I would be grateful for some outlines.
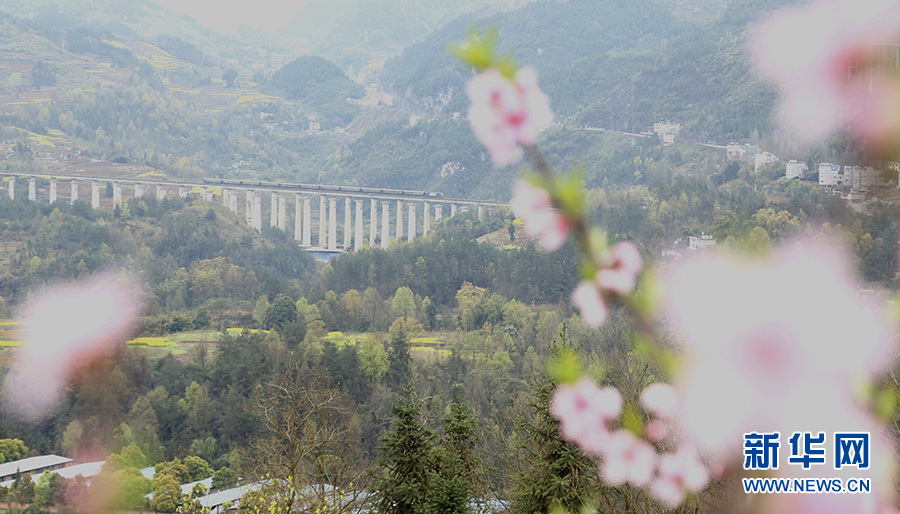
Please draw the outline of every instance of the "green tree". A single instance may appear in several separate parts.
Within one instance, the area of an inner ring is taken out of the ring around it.
[[[201,329],[206,328],[210,326],[212,320],[209,312],[206,307],[199,308],[195,317],[192,324],[195,329]]]
[[[396,291],[391,303],[391,318],[395,319],[399,317],[416,318],[416,310],[415,297],[412,291],[407,287],[401,286]]]
[[[179,483],[171,474],[163,474],[153,479],[153,498],[149,501],[150,508],[158,512],[169,513],[175,512],[178,507],[182,502],[183,497]]]
[[[576,445],[563,441],[559,433],[559,422],[549,413],[549,406],[555,385],[546,377],[542,377],[534,383],[527,411],[517,420],[516,431],[524,455],[523,470],[515,475],[512,504],[513,512],[545,513],[561,506],[566,512],[579,512],[584,505],[597,505],[598,491],[602,487],[596,463],[583,455]],[[566,329],[563,325],[550,351],[554,354],[571,348]]]
[[[486,294],[486,289],[475,286],[469,282],[465,282],[456,294],[460,325],[466,331],[474,329],[480,320],[482,315],[481,304]]]
[[[35,490],[35,485],[30,474],[24,474],[26,475],[16,478],[10,488],[9,494],[12,500],[20,504],[28,504],[34,502]]]
[[[261,326],[265,326],[265,324],[270,306],[270,304],[266,295],[261,295],[257,300],[252,313],[254,320]]]
[[[146,457],[137,445],[132,444],[123,448],[117,453],[108,455],[107,461],[117,469],[135,468],[140,469],[144,467],[146,463]]]
[[[367,380],[373,384],[379,382],[385,375],[388,369],[388,354],[384,347],[384,343],[368,338],[359,343],[358,359],[360,370]]]
[[[237,484],[238,478],[237,473],[228,466],[225,466],[215,471],[212,477],[212,488],[218,490],[227,489],[233,487]]]
[[[21,439],[0,439],[0,463],[4,463],[22,459],[27,455],[28,449],[27,447]]]
[[[238,77],[238,73],[236,69],[229,67],[223,73],[222,78],[227,88],[232,88],[236,87],[236,82]]]
[[[164,475],[170,475],[178,484],[182,484],[191,482],[191,477],[190,472],[187,467],[178,459],[173,460],[156,464],[155,468],[154,483],[154,490],[155,488],[156,479]]]
[[[279,296],[272,304],[266,315],[265,322],[267,328],[274,328],[280,331],[284,325],[297,321],[298,317],[298,312],[296,304],[291,298],[284,296]]]
[[[39,506],[43,506],[61,505],[63,497],[63,478],[55,473],[47,472],[42,474],[35,487],[35,494],[34,503]]]
[[[183,459],[182,463],[188,470],[190,482],[206,479],[212,475],[212,472],[208,463],[208,462],[201,458],[196,456],[188,456]]]
[[[404,396],[391,408],[394,420],[389,430],[382,436],[380,449],[383,453],[377,463],[379,468],[374,478],[374,503],[376,511],[382,514],[404,514],[420,512],[426,512],[429,488],[429,479],[436,470],[434,448],[436,440],[435,434],[420,421],[421,402],[413,397],[412,388],[406,387]]]
[[[391,340],[388,358],[388,377],[390,385],[397,387],[401,386],[407,383],[411,375],[410,363],[411,359],[410,354],[410,346],[404,332],[398,332]]]

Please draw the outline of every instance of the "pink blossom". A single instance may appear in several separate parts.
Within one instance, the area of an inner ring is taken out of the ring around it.
[[[572,296],[572,302],[581,313],[582,318],[587,325],[591,327],[596,328],[603,324],[608,317],[608,309],[595,284],[590,281],[582,280],[573,291]]]
[[[612,434],[607,445],[601,472],[604,481],[615,486],[623,485],[627,482],[640,487],[649,483],[656,465],[656,453],[648,443],[638,438],[628,430],[620,429]]]
[[[688,447],[683,447],[675,453],[667,453],[660,456],[659,460],[657,476],[650,488],[651,494],[669,509],[675,509],[683,502],[687,492],[696,492],[702,490],[708,482],[709,478],[707,470],[700,460],[695,449]]]
[[[677,414],[678,404],[677,394],[674,388],[668,384],[657,382],[647,387],[641,395],[641,401],[642,405],[646,411],[660,418],[669,419],[673,417]]]
[[[891,335],[882,309],[866,306],[857,300],[856,282],[845,255],[831,244],[803,241],[777,251],[769,261],[743,261],[716,255],[687,262],[671,271],[666,281],[668,315],[685,346],[685,370],[677,385],[682,403],[680,422],[690,440],[719,457],[739,455],[743,432],[752,431],[791,431],[815,417],[818,410],[829,410],[834,398],[850,397],[853,386],[859,379],[876,374],[891,363]]]
[[[617,389],[610,387],[599,388],[591,378],[583,378],[574,385],[563,384],[557,387],[550,408],[550,413],[560,421],[560,433],[565,440],[578,444],[587,454],[598,455],[603,453],[609,438],[609,424],[619,416],[622,406],[622,399]]]
[[[669,426],[667,422],[660,419],[652,419],[647,424],[645,428],[645,433],[648,440],[654,443],[662,441],[668,436],[669,430]]]
[[[602,289],[611,291],[617,294],[624,295],[630,293],[634,288],[637,275],[643,267],[643,261],[636,247],[631,242],[621,242],[614,245],[603,259],[603,266],[598,272],[596,276],[597,283]]]
[[[20,349],[13,368],[4,380],[2,391],[8,407],[12,412],[29,420],[39,419],[53,406],[66,381],[79,366],[123,343],[139,313],[139,303],[135,285],[129,281],[117,281],[110,277],[98,277],[86,281],[54,287],[39,295],[26,307],[24,318],[24,339],[27,344]]]
[[[471,79],[467,85],[467,92],[471,102],[468,114],[473,131],[481,143],[489,150],[495,165],[499,167],[507,165],[521,158],[522,150],[519,145],[532,145],[536,141],[539,131],[549,126],[553,117],[549,104],[549,98],[538,88],[536,72],[531,68],[526,67],[518,69],[512,81],[495,69],[489,69]]]
[[[518,180],[514,187],[511,207],[516,217],[524,219],[526,233],[534,237],[538,237],[542,247],[547,251],[555,251],[564,243],[571,229],[569,222],[559,212],[552,208],[550,194],[545,190],[535,186],[525,180]]]
[[[881,145],[897,135],[900,130],[900,98],[898,78],[892,70],[881,74],[886,63],[879,63],[882,49],[875,46],[880,43],[893,43],[900,34],[900,4],[895,0],[868,0],[864,2],[850,2],[843,0],[820,0],[811,4],[780,10],[754,34],[752,48],[757,66],[765,78],[777,83],[783,92],[780,116],[784,124],[799,136],[809,141],[819,140],[847,123],[859,137],[874,145]]]

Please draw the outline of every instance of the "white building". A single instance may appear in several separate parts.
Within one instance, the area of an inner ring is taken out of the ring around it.
[[[855,188],[863,188],[881,185],[881,171],[868,166],[864,167],[855,165],[853,166],[845,166],[843,184]]]
[[[780,159],[776,155],[769,152],[757,152],[755,155],[755,167],[754,169],[755,173],[759,173],[761,169],[765,167],[778,161]]]
[[[758,151],[758,145],[750,144],[743,144],[731,142],[726,145],[726,156],[728,161],[736,161],[749,162],[753,160]]]
[[[55,471],[63,468],[73,461],[72,459],[55,455],[45,455],[41,456],[32,457],[0,464],[0,482],[6,482],[14,479],[17,473],[23,474],[35,474],[50,471]]]
[[[689,236],[688,250],[695,251],[699,250],[703,250],[707,248],[712,246],[716,246],[716,242],[712,235],[705,234],[701,234],[701,237]]]
[[[662,141],[664,146],[672,145],[675,141],[675,138],[681,128],[680,124],[673,123],[666,121],[668,122],[660,122],[654,123],[653,130]]]
[[[842,185],[844,181],[844,175],[840,165],[828,163],[821,163],[818,165],[819,185],[824,186],[835,186]]]
[[[803,174],[807,171],[808,168],[807,163],[795,160],[791,160],[786,163],[786,177],[788,180],[796,178],[801,178]]]

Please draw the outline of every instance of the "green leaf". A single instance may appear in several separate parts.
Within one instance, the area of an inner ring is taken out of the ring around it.
[[[896,390],[889,387],[885,387],[878,391],[876,394],[874,409],[877,416],[881,419],[887,421],[892,420],[895,416],[897,412],[898,402],[898,394]]]
[[[554,383],[561,384],[568,384],[577,382],[582,374],[582,365],[581,360],[577,353],[571,348],[563,348],[559,353],[552,358],[548,366],[548,373]]]
[[[499,29],[495,25],[482,32],[474,27],[469,31],[467,40],[463,43],[451,44],[449,49],[450,53],[459,59],[481,71],[496,64],[498,60],[496,54],[496,44],[499,33]]]
[[[643,437],[644,425],[641,414],[631,405],[626,405],[621,418],[623,428],[627,429],[639,437]]]

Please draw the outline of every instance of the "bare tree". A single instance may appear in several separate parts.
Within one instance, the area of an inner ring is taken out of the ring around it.
[[[282,373],[264,385],[257,404],[257,413],[266,430],[263,436],[253,441],[257,477],[266,484],[242,506],[242,510],[251,504],[261,511],[291,512],[295,510],[315,512],[318,508],[330,513],[347,513],[360,511],[364,493],[365,467],[364,459],[360,452],[360,425],[356,411],[340,391],[327,385],[321,377],[309,377],[296,361],[289,364]]]

